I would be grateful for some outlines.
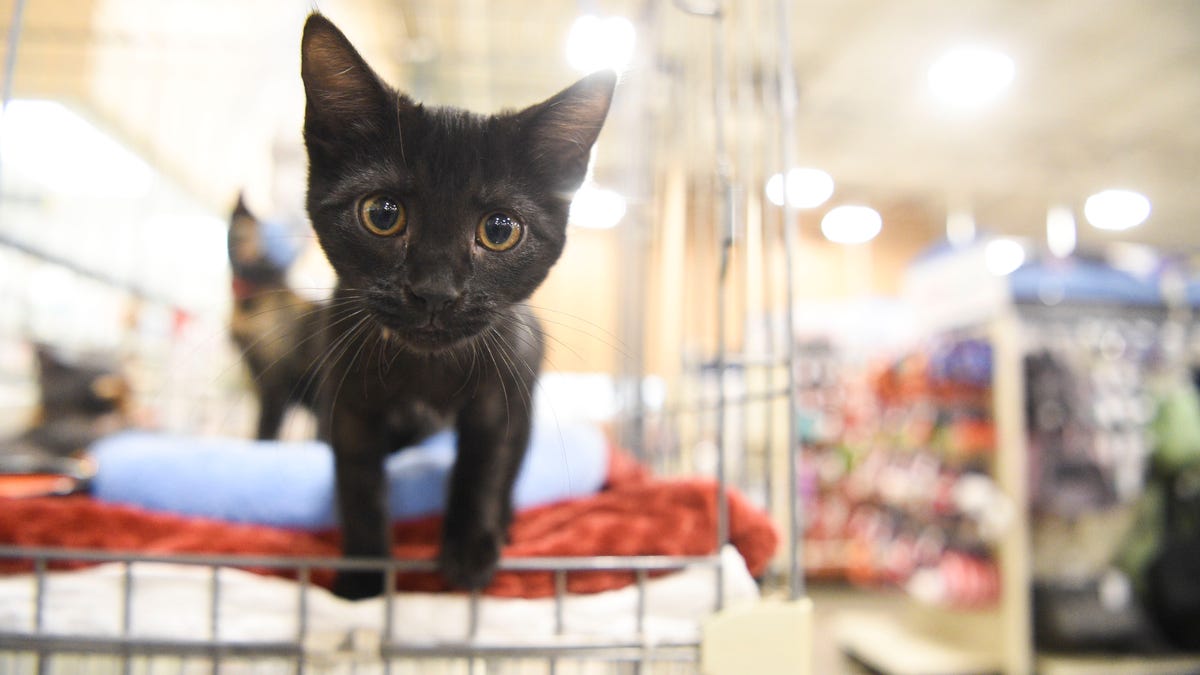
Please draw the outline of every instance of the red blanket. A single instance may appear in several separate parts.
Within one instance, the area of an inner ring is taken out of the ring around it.
[[[635,555],[706,555],[716,550],[716,484],[708,480],[665,481],[651,478],[624,456],[615,453],[608,487],[593,496],[518,512],[510,529],[511,542],[503,551],[504,557]],[[336,557],[340,551],[337,532],[302,532],[157,513],[137,508],[114,506],[79,496],[63,498],[0,499],[0,544],[59,547],[155,553],[233,554]],[[762,574],[778,543],[778,536],[769,518],[735,491],[729,491],[730,537],[754,575]],[[395,524],[393,556],[400,558],[431,559],[436,555],[441,519],[436,517]],[[498,574],[485,593],[496,596],[537,598],[554,595],[552,573],[505,572]],[[631,572],[577,572],[567,575],[570,592],[589,593],[620,588],[634,581]],[[413,591],[449,590],[436,573],[399,574],[396,588]],[[33,569],[30,561],[0,560],[0,572],[11,573]],[[333,572],[320,571],[313,576],[315,583],[329,585]]]

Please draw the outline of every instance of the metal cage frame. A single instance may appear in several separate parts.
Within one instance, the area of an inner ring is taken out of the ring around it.
[[[140,659],[170,657],[201,660],[213,673],[221,672],[224,664],[250,659],[284,660],[287,671],[302,673],[318,669],[308,648],[310,598],[315,570],[386,571],[381,640],[371,656],[386,674],[402,660],[464,659],[473,674],[474,664],[496,659],[535,660],[555,674],[561,661],[599,661],[642,673],[642,666],[681,664],[690,669],[700,660],[701,642],[652,643],[642,630],[645,617],[647,580],[652,574],[692,568],[712,568],[717,578],[713,613],[720,612],[724,586],[720,551],[730,540],[723,422],[729,409],[765,399],[788,398],[787,489],[789,493],[785,545],[787,595],[792,601],[804,595],[799,529],[801,518],[796,481],[799,440],[794,418],[796,354],[791,340],[792,312],[792,262],[795,257],[794,207],[784,205],[781,232],[788,283],[782,296],[786,340],[762,358],[729,354],[724,333],[729,258],[738,228],[736,198],[723,131],[729,86],[722,68],[725,52],[720,3],[699,9],[681,0],[675,1],[678,10],[712,19],[714,76],[713,113],[716,120],[720,212],[717,217],[720,264],[716,303],[719,331],[716,356],[700,365],[717,369],[717,399],[700,403],[699,409],[716,416],[718,533],[715,553],[705,556],[610,556],[606,557],[501,559],[498,570],[514,572],[550,572],[555,578],[554,608],[556,632],[563,634],[567,581],[570,574],[591,571],[622,571],[634,574],[638,600],[634,619],[641,639],[602,644],[486,645],[473,641],[478,625],[480,593],[471,593],[467,640],[426,645],[406,643],[396,635],[392,609],[403,599],[396,597],[395,573],[435,571],[434,561],[210,555],[161,555],[0,545],[0,561],[32,561],[34,601],[30,631],[0,631],[0,672],[10,664],[19,671],[52,672],[55,659],[101,655],[115,659],[122,673],[148,671],[133,666]],[[208,635],[192,640],[162,640],[138,637],[131,632],[135,593],[134,566],[149,561],[210,569]],[[296,633],[291,640],[263,642],[222,640],[218,614],[223,590],[222,569],[256,568],[294,575],[299,609]],[[52,634],[44,623],[49,572],[65,563],[124,565],[119,612],[121,631],[115,638]],[[794,143],[795,85],[790,58],[781,58],[778,76],[782,166],[790,165]],[[784,368],[785,383],[770,381],[766,391],[728,396],[725,375],[740,364]],[[9,101],[15,51],[19,38],[24,0],[15,1],[4,73],[4,102]],[[779,17],[778,50],[785,55],[792,52],[787,28],[790,12],[788,0],[776,0]],[[348,655],[363,654],[352,645],[346,645]]]

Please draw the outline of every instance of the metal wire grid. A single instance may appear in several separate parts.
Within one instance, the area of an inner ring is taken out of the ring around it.
[[[105,655],[115,657],[123,664],[121,672],[130,673],[136,660],[155,657],[201,658],[211,665],[211,673],[223,672],[222,664],[237,662],[272,662],[288,664],[287,673],[325,672],[307,648],[310,636],[309,605],[314,570],[385,571],[387,588],[378,625],[381,639],[377,647],[364,651],[352,643],[345,644],[343,657],[377,663],[387,674],[394,661],[460,659],[469,663],[494,659],[539,661],[549,673],[556,673],[562,659],[611,663],[694,663],[697,658],[698,642],[650,642],[643,631],[646,617],[646,584],[651,573],[720,566],[719,556],[634,556],[504,559],[499,569],[514,572],[551,572],[554,576],[554,634],[563,635],[568,574],[582,572],[625,571],[634,573],[637,596],[635,615],[637,639],[598,644],[562,642],[501,646],[477,643],[480,593],[470,593],[466,639],[426,644],[406,643],[393,624],[393,608],[404,600],[396,595],[394,574],[402,572],[430,572],[436,569],[434,561],[193,555],[154,555],[0,546],[0,560],[32,560],[35,591],[29,632],[0,631],[0,652],[26,655],[31,672],[47,673],[50,662],[62,655]],[[143,638],[132,634],[135,589],[134,563],[169,563],[210,569],[208,634],[188,640]],[[293,639],[272,641],[232,641],[222,638],[219,617],[223,589],[222,568],[262,569],[296,574],[298,621]],[[48,571],[55,563],[117,563],[123,566],[118,613],[121,631],[117,637],[49,634],[45,620]],[[0,672],[9,672],[4,661],[0,661]]]
[[[475,641],[479,619],[479,593],[470,594],[467,636],[464,641],[429,644],[405,643],[393,624],[393,615],[396,573],[435,571],[432,561],[243,556],[155,555],[1,546],[0,560],[31,560],[33,565],[34,604],[29,632],[0,631],[0,675],[7,673],[242,673],[397,673],[412,672],[483,673],[657,673],[694,672],[699,656],[699,640],[673,643],[650,642],[643,630],[646,614],[646,582],[651,573],[698,567],[712,568],[716,577],[715,611],[720,609],[724,584],[719,555],[692,557],[640,556],[504,559],[498,568],[510,572],[553,572],[555,581],[554,609],[556,634],[562,634],[568,574],[593,571],[626,571],[634,573],[637,592],[635,616],[638,639],[598,644],[487,645]],[[387,586],[379,623],[382,639],[365,653],[359,645],[345,644],[345,662],[318,662],[305,643],[309,637],[309,600],[314,570],[385,571]],[[210,569],[208,635],[191,640],[157,640],[133,636],[134,563],[157,562],[204,567]],[[269,569],[295,574],[298,609],[296,635],[288,640],[254,642],[221,640],[219,611],[223,586],[221,570],[229,567]],[[47,573],[55,563],[115,563],[124,565],[119,611],[121,630],[117,637],[49,634],[44,622]],[[716,400],[702,403],[702,410],[716,413],[719,445],[724,443],[723,421],[728,409],[786,395],[790,412],[795,410],[793,381],[796,357],[786,337],[778,358],[785,367],[784,386],[733,398],[725,393],[724,372],[736,362],[721,334],[714,364],[719,374]],[[784,540],[789,561],[788,586],[793,599],[803,593],[803,580],[799,573],[798,503],[794,481],[797,443],[795,424],[788,424],[789,524]],[[725,165],[719,166],[723,193],[719,312],[724,316],[727,261],[735,230],[732,185]],[[791,165],[790,121],[794,120],[793,79],[789,59],[784,58],[780,70],[783,165]],[[718,452],[718,550],[729,540],[724,447]],[[780,51],[790,51],[787,2],[780,0]],[[789,281],[796,242],[790,227],[782,227]],[[723,114],[724,83],[719,82],[713,106],[718,118]],[[721,21],[720,10],[700,11],[679,2],[681,9]],[[719,64],[724,55],[720,29],[715,31],[714,62]],[[784,301],[787,326],[793,325],[790,281]],[[793,222],[794,212],[785,204],[784,223]],[[24,2],[14,7],[14,32]]]

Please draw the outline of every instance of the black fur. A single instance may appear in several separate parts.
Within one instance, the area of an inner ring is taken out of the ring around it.
[[[307,21],[302,42],[302,73],[307,97],[304,135],[310,161],[307,206],[317,236],[338,276],[338,286],[327,314],[326,359],[321,390],[321,435],[333,442],[345,555],[383,557],[389,554],[383,462],[387,454],[447,425],[458,432],[458,456],[450,481],[438,566],[455,587],[481,588],[491,580],[511,517],[510,492],[530,434],[531,395],[544,350],[540,324],[523,303],[543,280],[562,252],[570,197],[585,176],[589,153],[607,114],[615,82],[612,72],[592,75],[542,103],[520,111],[484,116],[457,109],[424,107],[383,83],[335,26],[318,14]],[[358,214],[364,199],[381,193],[403,205],[408,223],[402,233],[382,237],[367,230]],[[499,211],[522,223],[521,239],[509,250],[490,251],[476,232],[481,220]],[[345,597],[366,597],[382,591],[380,574],[340,574],[334,590]]]

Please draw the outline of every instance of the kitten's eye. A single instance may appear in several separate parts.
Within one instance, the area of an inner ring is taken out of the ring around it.
[[[521,237],[522,227],[519,221],[505,213],[497,212],[489,215],[482,219],[477,230],[477,241],[486,248],[493,251],[504,251],[510,249],[517,244]]]
[[[373,195],[363,199],[358,206],[358,217],[361,224],[372,233],[381,236],[391,236],[399,233],[406,228],[406,213],[402,204],[397,200],[385,195]]]

